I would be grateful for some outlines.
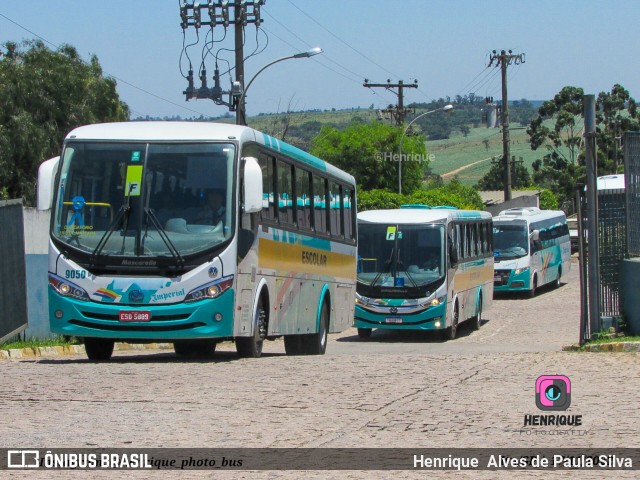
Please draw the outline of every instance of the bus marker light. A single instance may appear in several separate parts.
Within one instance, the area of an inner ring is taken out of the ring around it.
[[[223,315],[219,312],[214,315],[214,320],[219,322],[223,320]]]
[[[61,310],[56,310],[54,314],[57,319],[61,319],[64,315],[63,311]]]
[[[434,326],[438,328],[441,326],[441,322],[439,321],[438,321],[434,323]]]

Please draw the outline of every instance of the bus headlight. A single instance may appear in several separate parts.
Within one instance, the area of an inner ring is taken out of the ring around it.
[[[71,297],[79,300],[88,301],[90,300],[88,295],[86,291],[82,288],[56,275],[49,273],[48,277],[49,279],[49,284],[56,292],[62,296],[67,297]]]
[[[433,308],[434,307],[446,302],[446,295],[443,295],[443,296],[436,298],[433,299],[430,304]]]
[[[188,293],[183,301],[188,302],[197,301],[205,299],[212,299],[217,297],[233,286],[233,275],[230,276],[224,277],[214,282],[209,283],[196,288]]]
[[[528,272],[530,268],[531,267],[526,267],[522,268],[519,268],[515,269],[514,274],[517,275],[522,274],[520,273]]]
[[[366,297],[361,296],[357,293],[356,292],[355,299],[355,303],[356,305],[365,306],[369,304],[369,299]]]

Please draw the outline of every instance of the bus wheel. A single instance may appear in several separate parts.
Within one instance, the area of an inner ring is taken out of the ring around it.
[[[266,336],[267,330],[266,313],[263,307],[262,297],[258,302],[258,304],[254,316],[254,322],[253,335],[250,337],[239,337],[235,338],[236,348],[238,356],[242,358],[256,358],[260,357],[262,353],[263,343]]]
[[[481,326],[482,322],[482,296],[481,294],[478,300],[478,304],[476,316],[472,318],[472,326],[474,330],[479,330]]]
[[[561,283],[561,278],[562,272],[561,268],[559,268],[557,273],[557,277],[553,284],[553,288],[556,289],[560,287]]]
[[[292,356],[298,355],[302,354],[303,349],[302,344],[302,335],[284,335],[284,341],[285,351],[287,355]]]
[[[176,355],[185,358],[211,358],[215,353],[217,342],[211,339],[204,339],[201,340],[175,341],[173,344]]]
[[[85,350],[88,358],[93,361],[106,361],[111,359],[114,347],[114,340],[99,338],[85,338],[84,341]]]
[[[537,274],[534,274],[532,281],[532,285],[531,288],[528,292],[528,297],[531,298],[535,297],[537,288]]]
[[[327,302],[323,302],[320,317],[319,328],[317,333],[302,336],[302,343],[303,353],[309,355],[321,355],[325,354],[327,345],[328,336],[329,314],[329,308]]]
[[[371,337],[372,333],[372,329],[370,328],[359,328],[357,329],[359,338],[366,339]]]
[[[454,309],[452,321],[452,325],[443,331],[443,336],[445,340],[453,340],[456,338],[458,325],[459,321],[459,310],[458,305],[456,302]]]

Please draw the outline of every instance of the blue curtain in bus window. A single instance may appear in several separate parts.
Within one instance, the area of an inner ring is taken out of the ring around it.
[[[324,178],[313,175],[313,195],[314,225],[316,232],[324,233],[328,233],[327,216],[326,210],[327,206],[326,197],[326,182]]]
[[[296,207],[297,225],[303,229],[307,229],[311,228],[311,173],[298,167],[296,170]]]
[[[263,189],[263,207],[261,217],[264,219],[272,220],[276,218],[274,202],[274,158],[261,154],[259,158],[259,163],[262,171]]]
[[[343,203],[343,216],[344,232],[345,238],[350,239],[354,239],[353,212],[352,208],[354,200],[353,190],[348,188],[344,188]]]
[[[293,211],[293,190],[291,165],[281,161],[277,161],[277,167],[278,187],[277,191],[278,195],[278,216],[280,223],[289,224],[294,224]]]
[[[330,224],[331,234],[334,236],[343,236],[341,205],[341,190],[340,185],[334,182],[330,182]]]

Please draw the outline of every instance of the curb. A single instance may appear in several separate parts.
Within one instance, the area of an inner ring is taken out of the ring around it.
[[[565,346],[561,349],[564,351],[575,351],[598,352],[640,352],[640,342],[616,342],[614,343],[596,344],[588,345],[581,347],[575,344],[573,345]]]
[[[66,346],[50,346],[29,348],[0,350],[0,360],[21,359],[33,359],[45,357],[50,357],[74,355],[82,355],[86,354],[84,345],[68,345]],[[128,344],[119,342],[114,345],[114,352],[119,351],[134,351],[157,350],[173,350],[173,344],[169,343]]]

